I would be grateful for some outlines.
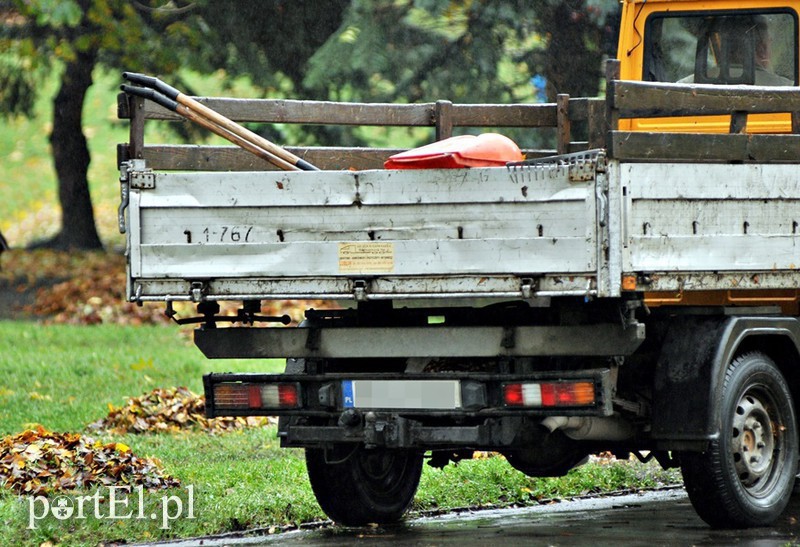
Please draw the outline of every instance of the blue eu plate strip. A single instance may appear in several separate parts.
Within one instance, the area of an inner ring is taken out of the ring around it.
[[[342,392],[343,408],[354,408],[353,383],[351,380],[343,380],[342,383]]]

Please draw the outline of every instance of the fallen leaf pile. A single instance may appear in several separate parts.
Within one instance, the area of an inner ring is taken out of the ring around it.
[[[148,489],[161,489],[180,486],[179,481],[163,472],[160,462],[156,459],[136,457],[128,446],[120,443],[102,443],[77,433],[52,433],[39,426],[18,434],[0,439],[0,485],[11,489],[19,494],[42,495],[100,485],[141,485]]]
[[[122,324],[152,324],[167,323],[168,319],[163,314],[163,306],[148,304],[140,307],[125,301],[125,258],[119,254],[90,251],[60,252],[49,250],[24,250],[16,249],[3,254],[0,276],[8,290],[20,293],[35,291],[34,303],[22,305],[18,311],[28,315],[46,317],[49,322],[58,323],[85,324],[111,323]]]
[[[195,394],[184,387],[164,389],[158,388],[139,397],[128,398],[126,405],[117,408],[110,406],[110,411],[107,417],[91,424],[89,427],[94,430],[111,432],[117,434],[155,432],[174,432],[185,429],[196,428],[212,432],[222,432],[247,427],[255,427],[271,423],[270,419],[265,417],[225,417],[209,419],[205,417],[205,398]]]
[[[125,301],[126,274],[125,269],[125,258],[121,254],[92,251],[61,252],[49,250],[14,250],[3,253],[0,271],[0,289],[20,293],[35,291],[34,303],[21,306],[18,312],[44,318],[48,323],[92,324],[107,323],[127,325],[154,324],[166,324],[171,321],[164,315],[165,304],[148,302],[141,306]],[[280,316],[287,313],[295,322],[301,321],[306,308],[324,309],[331,306],[332,302],[318,301],[263,301],[260,315]],[[179,317],[196,315],[193,305],[188,303],[177,303],[176,307]],[[242,302],[224,302],[220,315],[235,315]]]
[[[602,465],[609,465],[614,463],[618,460],[612,452],[606,451],[605,452],[601,452],[595,455],[590,455],[590,462]],[[633,458],[632,454],[630,458]]]

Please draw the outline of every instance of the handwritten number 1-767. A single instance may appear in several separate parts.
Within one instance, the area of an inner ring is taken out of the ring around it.
[[[218,242],[222,243],[229,242],[242,242],[246,243],[250,241],[250,236],[254,227],[222,226],[220,233],[207,227],[202,231],[204,243]],[[187,240],[191,237],[188,233]],[[187,242],[192,243],[189,239]]]

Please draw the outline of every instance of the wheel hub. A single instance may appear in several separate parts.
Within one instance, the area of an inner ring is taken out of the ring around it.
[[[733,422],[732,443],[735,469],[742,484],[747,488],[751,488],[758,484],[763,478],[768,476],[774,463],[775,435],[773,429],[773,423],[767,410],[759,398],[748,392],[740,400],[737,405]]]

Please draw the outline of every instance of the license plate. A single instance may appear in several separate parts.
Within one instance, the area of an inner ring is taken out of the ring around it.
[[[396,409],[420,409],[443,410],[461,408],[461,397],[460,382],[456,380],[344,380],[342,384],[343,407],[348,408]]]

